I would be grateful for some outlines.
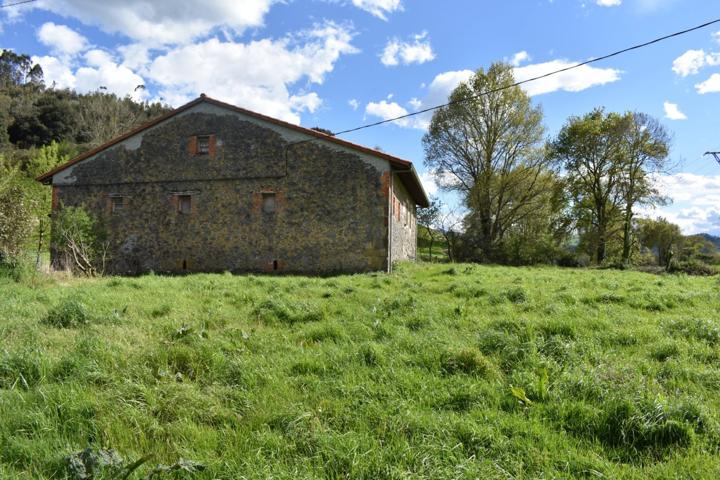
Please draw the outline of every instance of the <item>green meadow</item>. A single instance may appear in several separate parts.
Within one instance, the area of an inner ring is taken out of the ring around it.
[[[301,479],[306,478],[396,479],[657,478],[720,478],[720,285],[716,278],[652,275],[628,271],[420,264],[400,266],[393,274],[370,274],[324,278],[214,275],[94,279],[44,278],[19,283],[0,278],[0,479],[77,479],[68,466],[68,456],[84,449],[111,450],[135,469],[105,468],[91,478]],[[172,465],[182,458],[205,467],[154,473],[157,464]]]

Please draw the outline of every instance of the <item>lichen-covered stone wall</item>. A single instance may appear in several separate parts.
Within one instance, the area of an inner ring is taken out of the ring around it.
[[[370,161],[346,150],[330,147],[317,141],[294,146],[284,152],[288,141],[277,130],[238,115],[197,112],[175,117],[142,133],[139,143],[131,147],[120,144],[74,166],[53,178],[55,205],[84,206],[103,221],[112,239],[110,273],[226,271],[271,271],[307,273],[358,272],[387,269],[389,165],[384,161]],[[194,155],[188,151],[189,137],[209,134],[216,135],[215,155]],[[263,212],[263,193],[275,192],[276,210],[272,213]],[[189,214],[178,212],[178,195],[191,195],[192,208]],[[123,208],[113,212],[111,198],[123,197]]]
[[[393,175],[393,182],[392,186],[393,200],[391,203],[391,246],[392,250],[391,255],[392,262],[412,260],[416,259],[417,238],[416,223],[416,205],[397,175]]]

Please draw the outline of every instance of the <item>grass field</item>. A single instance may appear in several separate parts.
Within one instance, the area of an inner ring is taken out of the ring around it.
[[[203,275],[164,277],[46,280],[33,287],[0,278],[0,479],[66,478],[66,456],[87,447],[114,449],[128,462],[153,455],[128,478],[143,479],[157,463],[171,464],[183,457],[208,467],[194,474],[179,472],[166,478],[236,479],[241,478],[669,478],[720,478],[720,301],[718,279],[652,275],[630,272],[454,265],[403,265],[394,273],[323,278]]]

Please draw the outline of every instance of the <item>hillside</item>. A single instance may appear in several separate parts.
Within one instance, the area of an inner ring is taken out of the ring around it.
[[[720,250],[720,237],[714,236],[710,234],[705,233],[697,235],[707,240],[715,245],[718,250]]]
[[[144,478],[152,466],[188,459],[208,467],[191,478],[610,478],[716,478],[720,472],[720,331],[717,279],[650,275],[632,272],[448,265],[405,265],[392,275],[374,274],[325,278],[204,275],[165,277],[44,280],[35,288],[0,278],[0,479],[64,478],[66,455],[89,447],[114,449],[129,462],[150,454],[152,458],[128,478]]]

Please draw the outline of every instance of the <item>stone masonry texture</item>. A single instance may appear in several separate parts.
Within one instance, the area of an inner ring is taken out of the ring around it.
[[[388,269],[388,245],[392,245],[391,260],[415,259],[415,206],[385,160],[371,161],[356,153],[319,142],[310,142],[285,148],[289,141],[275,129],[239,115],[199,110],[171,118],[143,132],[138,145],[115,145],[53,177],[53,207],[82,206],[101,220],[111,239],[109,274],[137,274],[150,271],[179,273],[219,271],[324,274],[381,270]],[[195,154],[187,147],[193,137],[213,134],[212,154]],[[412,211],[399,220],[390,213],[395,197]],[[263,211],[263,194],[274,194],[276,207],[272,213]],[[191,196],[191,213],[181,213],[177,206],[181,195]],[[121,197],[122,209],[112,209],[115,197]]]

